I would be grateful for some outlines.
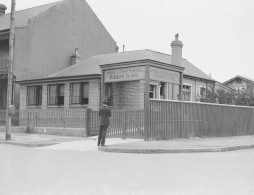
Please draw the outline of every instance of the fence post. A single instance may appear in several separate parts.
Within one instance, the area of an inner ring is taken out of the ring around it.
[[[128,111],[124,110],[122,112],[122,116],[123,128],[122,135],[122,139],[126,139],[126,121],[127,123],[126,116],[126,112]]]
[[[86,111],[86,116],[85,125],[85,129],[84,136],[86,137],[90,136],[90,119],[91,109],[87,108]]]

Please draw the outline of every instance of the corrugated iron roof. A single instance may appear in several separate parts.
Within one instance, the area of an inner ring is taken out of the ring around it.
[[[28,20],[40,14],[41,13],[45,12],[47,10],[62,1],[57,1],[59,2],[56,2],[48,4],[35,7],[26,9],[24,10],[16,11],[15,14],[15,26],[17,27],[26,26],[28,22]],[[0,31],[5,30],[10,28],[10,13],[6,14],[5,14],[0,17]]]
[[[85,75],[94,74],[100,74],[101,72],[99,65],[121,63],[128,62],[144,60],[148,60],[146,59],[157,61],[162,63],[171,64],[171,55],[166,54],[146,49],[144,50],[139,50],[117,53],[98,55],[94,56],[86,60],[84,60],[76,64],[54,74],[48,76],[51,77],[65,77]],[[182,62],[182,66],[186,69],[184,71],[184,75],[186,75],[190,76],[214,81],[212,78],[205,74],[205,73],[189,62],[183,58]]]

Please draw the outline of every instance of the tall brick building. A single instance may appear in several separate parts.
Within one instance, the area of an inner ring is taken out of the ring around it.
[[[57,2],[23,10],[16,12],[15,29],[14,66],[14,74],[17,81],[27,79],[34,79],[46,77],[50,75],[66,68],[82,59],[86,59],[97,54],[104,54],[116,52],[116,43],[109,33],[86,2],[85,0],[63,0]],[[6,7],[0,3],[0,91],[0,109],[5,109],[6,105],[6,91],[7,79],[6,77],[9,51],[10,18],[10,14],[5,14]],[[15,86],[16,91],[15,93],[16,107],[19,108],[19,84]],[[39,86],[33,93],[41,93]],[[75,51],[78,47],[79,56],[75,56]]]

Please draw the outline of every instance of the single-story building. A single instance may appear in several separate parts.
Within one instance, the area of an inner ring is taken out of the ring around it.
[[[70,108],[80,108],[87,107],[93,110],[98,110],[102,98],[107,98],[114,109],[129,109],[144,108],[145,81],[149,81],[149,98],[174,100],[197,101],[204,95],[206,90],[214,87],[216,81],[185,59],[182,59],[182,42],[178,40],[178,34],[175,39],[171,44],[172,48],[172,56],[167,54],[162,53],[146,49],[133,51],[96,55],[55,73],[43,78],[16,81],[20,84],[20,110],[31,109]]]
[[[228,80],[223,83],[224,85],[238,91],[241,90],[252,90],[253,92],[254,86],[254,80],[250,78],[243,77],[243,76],[238,75]]]

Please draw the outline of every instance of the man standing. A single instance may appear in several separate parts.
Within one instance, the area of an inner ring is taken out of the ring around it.
[[[99,145],[103,146],[105,145],[105,141],[106,137],[107,129],[110,124],[111,111],[108,107],[107,104],[108,102],[105,98],[102,103],[102,105],[99,110],[99,127],[98,144],[96,145],[101,146]]]

